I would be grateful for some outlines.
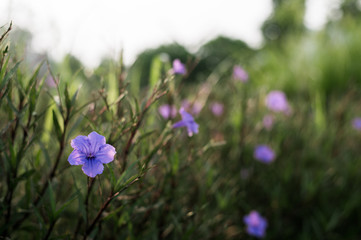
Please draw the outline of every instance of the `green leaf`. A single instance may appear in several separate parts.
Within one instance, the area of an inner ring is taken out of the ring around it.
[[[58,119],[54,110],[52,111],[53,117],[53,125],[54,123],[55,132],[57,136],[57,137],[60,141],[62,135],[62,131],[60,125],[58,121]]]
[[[13,68],[8,72],[6,73],[4,77],[1,77],[0,81],[1,81],[0,85],[0,89],[3,89],[8,82],[10,80],[13,75],[17,70],[19,66],[20,62],[17,62]]]
[[[84,201],[85,198],[84,197],[78,186],[76,177],[74,175],[72,171],[71,173],[73,180],[73,185],[75,188],[76,192],[78,192],[78,204],[79,210],[77,210],[81,213],[81,217],[82,215],[84,221],[86,221],[86,213]]]
[[[29,170],[25,172],[16,178],[16,184],[22,181],[27,179],[36,172],[34,169],[30,169],[32,170]]]
[[[130,182],[129,179],[130,179],[134,180],[137,176],[138,178],[138,174],[133,176],[129,178],[134,172],[134,167],[136,164],[136,162],[132,162],[126,170],[122,174],[118,179],[116,183],[114,188],[115,192],[117,192],[119,191]],[[123,180],[127,178],[128,178],[128,180],[126,181]]]
[[[71,107],[71,102],[69,94],[68,85],[66,82],[64,89],[65,102],[67,111],[69,111]]]
[[[150,131],[145,133],[138,137],[137,142],[139,142],[148,137],[154,133],[158,132],[156,130],[152,130]]]
[[[10,56],[8,56],[3,64],[3,66],[0,66],[1,67],[0,76],[0,82],[2,82],[4,78],[7,68],[10,58]]]
[[[29,81],[25,90],[26,93],[30,93],[28,92],[35,86],[38,74],[39,74],[40,69],[43,64],[43,60],[38,66],[31,77]]]
[[[105,165],[109,171],[110,172],[111,180],[110,178],[111,182],[111,186],[114,187],[116,183],[116,180],[115,175],[113,169],[113,165],[114,167],[113,163],[112,166],[108,166],[111,164],[105,164]]]
[[[73,95],[71,101],[71,106],[73,107],[75,104],[78,94],[80,90],[79,87]]]
[[[67,140],[69,140],[69,139],[72,135],[73,132],[79,129],[79,127],[80,123],[84,120],[84,116],[83,115],[79,115],[81,116],[78,116],[75,122],[76,123],[73,123],[70,129],[69,128],[67,135],[66,133],[67,137]]]
[[[151,92],[156,85],[156,84],[159,80],[161,76],[161,74],[162,62],[160,57],[159,55],[155,57],[154,57],[151,63],[150,75],[149,84],[149,88]]]
[[[180,162],[179,159],[179,155],[177,151],[175,151],[172,158],[171,159],[172,169],[172,173],[174,174],[178,171]]]
[[[50,216],[51,222],[55,220],[56,218],[56,205],[55,194],[52,187],[50,180],[48,183],[48,190],[50,205],[50,211],[51,209]]]
[[[68,200],[57,210],[56,210],[55,214],[55,218],[58,218],[63,211],[64,211],[66,207],[70,205],[70,203],[71,203],[80,195],[80,191],[78,189],[76,192],[72,194]]]

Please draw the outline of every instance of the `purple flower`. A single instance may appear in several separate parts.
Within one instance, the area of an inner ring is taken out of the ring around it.
[[[263,122],[263,126],[268,130],[270,130],[272,128],[274,121],[274,117],[271,115],[266,115],[265,117],[264,115]]]
[[[214,102],[211,106],[211,110],[214,115],[217,116],[221,116],[223,113],[224,109],[224,105],[220,103],[216,102]]]
[[[173,70],[174,74],[186,75],[184,74],[186,74],[186,70],[185,66],[179,59],[175,59],[173,62]]]
[[[248,234],[256,237],[261,238],[265,236],[265,231],[267,227],[268,224],[266,219],[261,216],[257,211],[251,211],[249,214],[249,215],[244,216],[243,220],[244,222],[247,226],[247,232]]]
[[[97,174],[101,174],[103,172],[104,168],[103,164],[110,163],[114,158],[116,152],[114,147],[106,143],[105,137],[94,131],[87,136],[80,135],[71,141],[71,145],[74,149],[72,153],[68,156],[68,162],[72,165],[83,165],[82,169],[85,174],[90,177],[94,178]]]
[[[198,115],[202,109],[203,107],[203,106],[200,102],[196,101],[192,103],[187,100],[183,100],[182,103],[182,107],[189,111],[190,112],[194,115]]]
[[[352,125],[355,130],[361,131],[361,118],[359,117],[357,117],[352,120]]]
[[[284,92],[280,91],[271,91],[266,97],[266,104],[267,108],[275,112],[283,112],[287,114],[290,110],[286,96]]]
[[[199,125],[195,122],[193,116],[185,111],[183,107],[179,110],[179,112],[182,116],[182,120],[174,124],[173,123],[173,128],[183,127],[187,127],[188,135],[190,138],[193,134],[197,134],[198,132]]]
[[[159,112],[164,119],[168,119],[173,118],[177,115],[177,111],[176,107],[172,105],[164,104],[165,105],[161,105],[158,109]]]
[[[52,88],[56,87],[57,83],[55,78],[54,80],[51,76],[48,76],[45,81],[46,85],[51,88]]]
[[[274,152],[269,146],[265,145],[257,145],[254,151],[254,158],[260,161],[260,162],[267,163],[271,163],[275,158],[275,154]]]
[[[248,74],[241,66],[237,65],[235,67],[234,65],[233,72],[233,78],[239,80],[243,82],[247,82],[249,78]]]

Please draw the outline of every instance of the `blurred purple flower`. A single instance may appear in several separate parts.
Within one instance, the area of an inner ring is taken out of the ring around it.
[[[45,81],[46,85],[51,88],[56,87],[56,85],[57,85],[55,81],[57,81],[50,76],[48,76]]]
[[[166,104],[162,105],[158,108],[158,110],[159,112],[164,119],[166,119],[175,118],[177,114],[177,110],[175,106]]]
[[[176,74],[184,75],[186,74],[186,70],[185,66],[179,59],[175,59],[173,62],[173,73]]]
[[[235,67],[234,65],[233,72],[233,78],[239,80],[243,82],[247,82],[249,78],[248,74],[241,66],[237,65]]]
[[[214,102],[210,107],[212,112],[215,116],[221,116],[223,113],[224,109],[224,105],[218,102]]]
[[[287,114],[290,112],[290,107],[289,107],[287,99],[285,93],[281,91],[271,91],[266,97],[266,104],[267,108],[275,112],[283,112]]]
[[[114,147],[106,143],[105,137],[94,131],[87,136],[80,135],[71,141],[71,145],[74,149],[68,158],[68,162],[72,165],[83,165],[82,169],[84,173],[88,176],[93,178],[97,175],[102,173],[104,169],[103,164],[111,163],[114,159],[116,152]]]
[[[201,103],[196,101],[192,103],[187,100],[183,100],[182,103],[182,107],[186,110],[188,110],[191,114],[196,115],[198,115],[202,109],[203,107]]]
[[[270,130],[272,128],[274,121],[274,117],[271,115],[266,115],[265,117],[264,115],[263,122],[263,126],[268,130]]]
[[[357,117],[352,120],[352,125],[355,130],[361,131],[361,118],[359,117]]]
[[[275,154],[274,152],[269,146],[265,145],[257,145],[254,151],[254,158],[260,161],[260,162],[267,163],[267,164],[273,162],[275,158]]]
[[[193,116],[185,111],[183,107],[179,110],[179,112],[182,116],[182,120],[174,124],[173,123],[173,128],[183,127],[187,127],[188,135],[190,138],[193,134],[197,134],[198,132],[199,125],[195,122]]]
[[[268,224],[266,219],[261,216],[257,211],[251,211],[249,214],[249,215],[244,216],[243,220],[244,222],[247,226],[247,233],[252,236],[258,237],[259,238],[263,238],[265,235],[265,231],[267,227]]]

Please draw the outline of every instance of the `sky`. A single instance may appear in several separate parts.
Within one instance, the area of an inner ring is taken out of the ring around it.
[[[221,35],[242,40],[252,47],[259,48],[262,44],[261,24],[270,16],[272,9],[272,0],[185,0],[181,1],[167,0],[72,0],[0,0],[0,27],[12,21],[15,26],[27,29],[33,34],[32,47],[38,53],[47,52],[49,56],[60,61],[65,54],[70,53],[78,58],[88,67],[95,67],[105,55],[118,59],[121,50],[123,50],[125,63],[130,65],[139,53],[148,48],[156,47],[162,44],[172,43],[176,42],[185,46],[191,51],[196,51],[202,44],[215,37]],[[316,30],[321,28],[326,21],[330,7],[329,3],[338,0],[307,0],[305,22],[310,29]]]

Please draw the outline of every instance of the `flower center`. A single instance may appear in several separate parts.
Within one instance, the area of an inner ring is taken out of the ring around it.
[[[89,160],[94,160],[95,158],[95,156],[91,153],[87,155],[86,159]]]

